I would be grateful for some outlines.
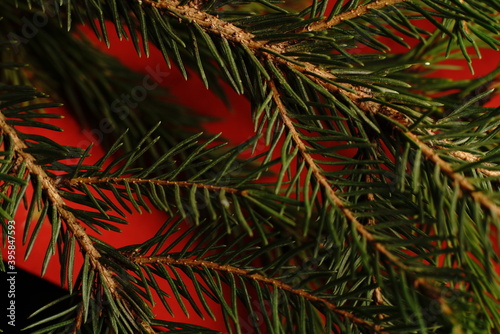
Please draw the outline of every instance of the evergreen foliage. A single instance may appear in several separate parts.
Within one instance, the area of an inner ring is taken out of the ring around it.
[[[50,224],[52,233],[41,272],[51,260],[61,262],[61,283],[68,288],[68,296],[39,310],[41,318],[26,330],[30,333],[213,333],[212,329],[157,318],[150,308],[160,302],[170,313],[175,303],[193,317],[215,317],[210,305],[220,304],[228,333],[496,333],[500,326],[500,284],[494,266],[500,262],[494,248],[500,220],[499,175],[500,109],[483,107],[492,94],[498,70],[480,79],[456,81],[428,76],[444,58],[465,58],[473,70],[473,56],[485,48],[500,48],[500,1],[494,0],[362,0],[314,0],[300,11],[276,1],[196,0],[4,0],[0,3],[1,67],[0,100],[0,192],[3,245],[7,245],[7,222],[20,210],[28,210],[23,240],[32,250],[42,224]],[[112,110],[112,102],[131,89],[141,77],[95,49],[74,29],[80,22],[91,26],[102,41],[109,44],[106,21],[112,22],[118,35],[131,38],[139,54],[154,45],[187,76],[187,68],[195,69],[207,87],[221,95],[220,77],[251,102],[256,137],[238,145],[227,144],[223,138],[204,135],[197,118],[153,95],[125,116]],[[62,131],[51,124],[53,102],[63,102],[89,127],[106,118],[119,137],[106,139],[107,154],[92,165],[85,164],[89,151],[29,133],[25,127]],[[154,209],[165,211],[169,216],[152,239],[118,249],[87,232],[104,230],[119,231],[129,215]],[[26,18],[35,15],[48,20],[29,41],[20,33]],[[262,136],[269,149],[243,161],[239,154],[254,147]],[[391,53],[388,42],[408,47],[405,53]],[[74,259],[82,254],[84,266],[74,269]],[[52,310],[61,302],[71,306],[62,312]],[[271,169],[277,170],[273,184],[266,181]],[[168,284],[171,294],[159,287]]]

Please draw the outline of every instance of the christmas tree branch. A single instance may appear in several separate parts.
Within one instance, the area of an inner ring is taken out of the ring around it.
[[[151,0],[144,0],[143,3],[149,6],[157,8],[165,11],[171,15],[189,20],[190,23],[195,23],[201,27],[207,32],[228,40],[233,42],[237,45],[242,45],[251,50],[258,56],[270,60],[274,63],[284,65],[297,71],[305,75],[314,82],[324,87],[329,91],[333,93],[340,93],[350,99],[363,110],[370,113],[377,113],[382,109],[387,113],[400,115],[399,122],[404,125],[408,125],[409,121],[401,121],[407,117],[401,116],[400,112],[383,106],[376,102],[368,100],[374,97],[367,88],[353,85],[348,83],[343,83],[344,89],[337,86],[331,83],[337,81],[338,78],[330,72],[310,63],[297,60],[297,57],[291,57],[283,55],[287,52],[288,42],[278,43],[270,43],[264,40],[256,40],[254,35],[232,24],[222,20],[213,15],[204,12],[200,10],[196,6],[190,5],[181,6],[178,1],[168,1],[154,2]],[[384,3],[388,1],[380,1]]]
[[[49,201],[67,226],[78,242],[84,253],[88,256],[92,269],[97,271],[103,279],[103,283],[106,284],[112,296],[118,299],[122,299],[119,291],[121,286],[114,278],[114,274],[99,261],[101,255],[85,230],[73,213],[65,209],[66,203],[59,193],[56,183],[56,180],[49,176],[41,166],[37,164],[35,157],[23,150],[29,148],[20,137],[15,129],[7,123],[5,116],[0,111],[0,131],[8,136],[13,141],[13,148],[16,153],[25,164],[28,171],[37,178]],[[149,333],[155,333],[155,331],[147,324],[143,324]]]
[[[112,274],[98,262],[100,255],[98,251],[94,246],[88,235],[72,213],[64,209],[65,203],[63,199],[59,194],[54,180],[44,171],[42,167],[36,164],[36,159],[30,154],[23,152],[28,147],[18,135],[15,129],[7,124],[5,116],[0,112],[0,129],[12,139],[15,151],[27,165],[27,169],[39,180],[49,199],[52,204],[57,210],[59,214],[67,223],[69,228],[77,239],[82,248],[89,257],[93,267],[95,269],[102,273],[104,278],[110,285],[111,291],[116,291],[117,287],[116,282],[111,278]]]
[[[348,83],[342,83],[342,87],[333,83],[339,80],[334,74],[311,63],[301,61],[296,57],[285,56],[289,42],[271,43],[265,40],[255,40],[254,35],[230,23],[226,22],[191,5],[182,6],[177,2],[164,1],[156,3],[146,0],[146,5],[153,6],[179,18],[198,25],[208,33],[233,42],[236,46],[242,45],[253,52],[260,61],[266,61],[284,68],[288,68],[302,74],[319,87],[324,87],[329,93],[342,95],[354,103],[363,113],[375,115],[379,114],[392,120],[391,126],[403,132],[420,147],[423,155],[426,159],[436,164],[443,174],[458,184],[462,191],[462,196],[467,196],[497,217],[500,217],[500,208],[488,196],[477,189],[463,175],[454,172],[450,164],[441,158],[436,151],[419,139],[417,135],[404,130],[413,123],[410,118],[394,108],[376,102],[376,98],[369,88],[358,86]],[[347,208],[341,199],[337,196],[326,178],[307,152],[307,148],[293,122],[287,115],[286,109],[283,104],[276,86],[271,83],[272,79],[267,78],[268,86],[273,88],[272,94],[281,115],[282,120],[293,135],[294,141],[313,172],[314,176],[325,189],[328,196],[360,234],[395,265],[407,272],[407,266],[381,243],[376,241],[374,237],[356,218],[352,211]],[[381,6],[388,4],[384,0],[376,3]],[[368,11],[369,7],[364,7],[363,11]]]
[[[0,108],[0,127],[8,159],[0,179],[6,184],[3,196],[10,199],[3,217],[13,216],[28,187],[34,188],[26,220],[39,215],[35,231],[44,224],[49,210],[52,235],[42,270],[56,251],[70,287],[70,297],[78,297],[66,319],[74,333],[105,326],[107,331],[152,333],[163,322],[156,319],[152,308],[158,297],[168,312],[177,317],[169,306],[172,295],[188,316],[186,300],[203,319],[203,307],[216,321],[224,320],[227,330],[244,331],[240,304],[265,325],[252,321],[254,328],[282,332],[329,332],[480,331],[479,326],[497,328],[500,318],[494,313],[498,294],[492,263],[496,260],[489,232],[500,217],[500,205],[494,194],[500,172],[496,172],[498,113],[483,107],[467,94],[478,87],[464,88],[469,81],[445,84],[443,78],[429,83],[425,72],[408,67],[426,61],[438,63],[447,46],[450,55],[459,50],[470,61],[468,46],[497,45],[494,41],[500,33],[496,2],[468,0],[436,3],[399,0],[315,1],[299,14],[265,1],[250,1],[239,7],[241,1],[170,0],[100,0],[89,5],[85,0],[58,4],[43,13],[65,18],[70,29],[72,16],[90,22],[96,34],[108,41],[107,21],[115,25],[118,35],[130,36],[138,52],[152,42],[188,76],[187,68],[196,69],[207,88],[217,93],[221,78],[251,101],[256,131],[266,136],[267,151],[252,157],[250,161],[264,161],[251,172],[235,172],[234,162],[247,147],[242,144],[229,153],[210,147],[210,141],[193,150],[194,138],[178,143],[192,127],[189,117],[178,124],[163,123],[176,130],[165,145],[151,150],[160,160],[139,158],[166,136],[141,136],[148,124],[133,122],[145,115],[140,109],[116,124],[120,129],[130,122],[135,136],[125,154],[106,164],[122,143],[117,143],[93,166],[84,166],[85,154],[76,166],[63,163],[82,151],[61,145],[44,136],[20,133],[17,125],[44,127],[30,120],[40,115]],[[110,209],[125,218],[125,212],[150,210],[149,203],[171,215],[155,235],[140,245],[127,245],[120,250],[86,233],[85,229],[120,231],[116,225],[127,221],[109,214]],[[73,59],[61,50],[84,52],[86,47],[60,42],[59,27],[47,25],[24,48],[36,64],[32,72],[61,82],[87,77],[88,71],[61,70],[60,81],[54,78],[59,62]],[[30,1],[8,0],[6,19],[14,24],[3,31],[26,32],[25,18],[18,20],[16,13],[33,13]],[[113,115],[118,90],[111,89],[102,98],[94,118]],[[71,288],[75,244],[85,256],[75,294]],[[390,42],[407,44],[402,35],[423,42],[403,56],[389,50]],[[280,166],[277,182],[254,184],[255,176]],[[431,49],[423,47],[429,33],[416,22],[420,18],[448,37],[430,36]],[[24,235],[30,251],[38,236],[27,224]],[[218,301],[224,317],[216,317],[207,300]],[[151,111],[152,119],[163,118],[164,107]],[[56,88],[71,97],[77,91],[63,86]],[[139,92],[133,85],[124,85],[124,91]],[[142,86],[155,78],[150,71]],[[111,61],[101,67],[114,72]],[[90,53],[81,64],[94,62]],[[156,280],[169,284],[173,294]],[[169,330],[181,330],[173,321]],[[178,246],[184,246],[181,252],[170,253]],[[466,321],[471,314],[479,321]],[[69,203],[86,206],[85,211]],[[461,93],[447,93],[452,87]],[[151,94],[145,101],[156,100]]]
[[[346,88],[343,89],[328,82],[335,82],[338,78],[330,72],[310,63],[297,60],[297,57],[291,57],[283,55],[287,52],[288,42],[278,43],[270,43],[264,40],[256,40],[254,35],[213,15],[202,11],[195,6],[191,5],[180,6],[178,1],[168,1],[154,2],[151,0],[144,0],[143,4],[163,10],[172,15],[189,20],[190,23],[195,23],[201,27],[207,32],[228,40],[233,42],[237,45],[242,45],[251,50],[258,56],[271,60],[274,64],[281,64],[293,69],[305,75],[311,80],[323,86],[333,93],[341,93],[358,105],[364,110],[372,113],[376,113],[383,107],[375,102],[367,100],[374,97],[365,87],[361,87],[346,83],[342,85]],[[393,112],[400,114],[400,112],[394,110]]]
[[[280,280],[267,277],[257,273],[253,273],[250,271],[229,265],[222,265],[214,262],[203,260],[183,258],[179,259],[175,259],[169,256],[135,256],[130,258],[131,261],[137,264],[142,265],[160,263],[166,265],[200,267],[241,276],[264,284],[273,286],[283,291],[296,295],[309,301],[321,304],[330,310],[348,319],[354,323],[358,324],[377,333],[384,333],[375,329],[374,325],[362,319],[355,316],[351,313],[342,310],[332,303],[325,299],[321,298],[301,289],[296,289]]]

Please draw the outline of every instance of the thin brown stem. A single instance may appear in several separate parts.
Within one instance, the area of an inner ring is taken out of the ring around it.
[[[367,14],[371,10],[375,10],[384,8],[388,6],[394,5],[398,3],[406,1],[407,0],[378,0],[368,4],[357,7],[344,13],[333,16],[330,20],[325,20],[316,22],[307,27],[304,31],[320,31],[328,29],[341,23],[344,21],[350,20],[361,16]]]
[[[374,304],[378,306],[380,305],[384,305],[384,300],[382,292],[382,290],[379,285],[378,288],[377,286],[373,291],[373,297],[372,297]],[[387,315],[383,313],[379,313],[378,315],[377,313],[377,317],[382,324]],[[377,324],[375,327],[378,330],[382,330],[381,326]],[[376,277],[372,277],[374,283],[378,284]]]
[[[78,309],[77,315],[74,322],[75,324],[75,326],[72,332],[72,334],[77,334],[81,332],[81,326],[83,322],[84,314],[84,310],[83,303]]]
[[[194,267],[202,267],[221,272],[226,272],[234,275],[241,276],[268,285],[274,286],[278,289],[301,297],[312,302],[321,304],[330,310],[348,319],[354,323],[361,325],[378,333],[382,333],[380,331],[376,331],[373,324],[355,316],[351,313],[340,309],[335,305],[326,299],[321,298],[301,289],[296,289],[289,285],[284,283],[280,280],[267,277],[257,273],[251,273],[250,271],[229,265],[222,265],[214,262],[202,260],[182,258],[180,259],[175,259],[169,256],[157,256],[147,257],[138,256],[130,258],[132,262],[142,265],[159,263],[167,265],[172,265]]]
[[[100,184],[104,183],[117,184],[129,183],[136,184],[152,184],[164,186],[194,187],[211,190],[212,191],[220,191],[224,190],[226,193],[230,193],[234,194],[242,192],[235,188],[192,182],[184,181],[174,181],[154,179],[128,178],[130,177],[79,177],[63,181],[61,184],[65,186],[76,186],[82,184]]]

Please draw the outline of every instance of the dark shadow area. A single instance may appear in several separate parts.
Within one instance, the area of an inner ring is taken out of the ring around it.
[[[16,274],[9,274],[9,272],[0,272],[0,279],[3,287],[2,292],[2,319],[0,327],[3,333],[10,334],[23,333],[27,334],[33,332],[29,330],[25,331],[20,330],[32,323],[34,319],[27,319],[31,314],[40,308],[57,299],[65,295],[67,291],[37,276],[20,269],[16,267]],[[65,306],[64,303],[58,306],[61,311]],[[41,319],[37,317],[35,321]],[[5,267],[7,267],[6,263],[4,262]]]

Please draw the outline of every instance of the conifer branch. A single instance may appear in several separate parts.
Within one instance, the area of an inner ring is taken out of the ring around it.
[[[209,162],[205,154],[221,154],[216,148],[202,153],[208,144],[192,151],[191,144],[177,147],[164,157],[189,155],[175,171],[168,171],[173,161],[162,160],[147,170],[131,167],[143,152],[139,145],[109,166],[125,165],[117,172],[64,164],[60,158],[75,154],[56,143],[26,139],[5,109],[0,109],[0,131],[12,147],[6,169],[0,178],[8,186],[13,178],[24,181],[31,176],[38,191],[32,202],[42,197],[46,209],[52,209],[58,226],[62,220],[65,235],[51,243],[61,248],[60,262],[68,262],[75,239],[68,248],[65,238],[75,238],[86,258],[82,273],[96,274],[109,299],[119,299],[121,311],[112,305],[107,314],[132,320],[122,328],[141,327],[150,334],[159,322],[151,321],[152,285],[168,311],[167,294],[156,282],[154,275],[168,279],[179,303],[184,296],[196,308],[187,284],[180,278],[181,271],[188,270],[195,285],[199,278],[210,278],[197,293],[203,303],[205,296],[220,300],[225,323],[239,330],[237,298],[251,310],[246,284],[253,283],[264,313],[268,302],[276,319],[264,318],[270,328],[314,332],[320,328],[335,332],[346,322],[352,331],[411,331],[482,330],[462,317],[477,311],[479,321],[488,322],[484,327],[498,328],[500,317],[494,313],[498,294],[492,273],[484,274],[496,259],[490,248],[489,229],[500,217],[500,204],[489,190],[500,173],[495,171],[498,127],[497,113],[467,116],[484,111],[470,101],[455,109],[451,123],[439,122],[430,125],[434,97],[427,104],[425,80],[418,80],[421,74],[403,69],[425,59],[418,48],[393,64],[382,63],[376,56],[351,54],[351,48],[360,43],[381,50],[390,45],[379,41],[380,35],[404,44],[398,33],[421,39],[427,32],[414,24],[414,17],[426,19],[449,37],[435,42],[440,48],[448,44],[450,53],[460,49],[468,61],[468,42],[479,49],[479,38],[494,48],[500,29],[496,22],[497,2],[466,0],[447,4],[399,0],[337,1],[328,19],[317,16],[333,4],[318,0],[300,14],[284,10],[255,16],[224,10],[239,1],[167,0],[104,0],[89,5],[86,1],[54,6],[59,18],[68,17],[85,16],[106,40],[105,20],[111,20],[119,33],[130,34],[138,51],[141,36],[158,44],[164,56],[173,59],[180,67],[196,65],[205,84],[215,91],[220,74],[238,91],[251,99],[257,128],[267,133],[266,143],[271,147],[257,173],[280,161],[272,154],[275,147],[282,146],[281,169],[273,194],[242,188],[254,173],[243,179],[230,173],[228,183],[211,177],[212,167],[228,171],[241,149],[225,160],[226,152]],[[115,199],[128,211],[127,201],[137,209],[148,206],[143,198],[172,215],[155,237],[140,247],[127,245],[122,253],[85,233],[85,226],[119,229],[108,222],[126,222],[106,214],[111,209],[124,216]],[[169,226],[173,220],[177,227],[190,215],[198,222],[204,221],[208,212],[215,222],[224,221],[227,234],[218,233],[220,224],[197,224],[171,242],[170,237],[179,230]],[[295,285],[278,274],[312,250],[311,266],[295,277],[301,282]],[[222,243],[232,242],[231,224],[240,224],[250,233],[255,226],[262,238],[256,239],[249,233],[250,247],[242,246],[243,233],[225,250]],[[316,248],[296,248],[284,238],[271,247],[267,243],[267,232],[291,236]],[[75,334],[86,327],[87,310],[84,303],[74,307]],[[231,283],[233,310],[219,289],[225,277]],[[58,37],[58,28],[41,37],[39,45],[50,46]],[[274,218],[293,224],[290,214],[296,213],[296,230],[288,231],[289,225],[267,224]],[[277,300],[280,291],[291,298],[284,315]],[[269,260],[260,273],[245,265],[254,260]],[[82,177],[52,176],[51,170],[73,171]],[[188,241],[181,255],[168,254],[178,242]],[[86,205],[91,211],[72,210],[67,201]],[[199,250],[197,243],[211,235],[209,248]],[[457,145],[466,135],[472,154]],[[454,109],[457,102],[443,99],[443,110]],[[93,291],[94,281],[86,280],[81,291]],[[170,195],[175,194],[177,211],[169,210]],[[61,147],[60,153],[43,155],[47,148]],[[317,323],[306,323],[305,314],[318,316]],[[439,304],[439,309],[428,317],[429,304]],[[31,1],[26,0],[22,11],[31,13]],[[343,152],[344,148],[357,150],[354,158]],[[165,243],[171,243],[161,256],[155,256]],[[443,93],[447,86],[437,83],[435,90]],[[38,154],[54,164],[46,168]],[[344,170],[322,168],[326,165],[343,166]],[[139,284],[128,270],[142,275]],[[489,178],[470,178],[476,171]],[[18,1],[10,0],[6,8],[14,7]],[[131,247],[142,252],[127,255]],[[184,172],[193,177],[178,180]],[[200,252],[219,256],[199,257]],[[454,132],[455,121],[463,127]],[[307,229],[312,221],[318,230]],[[232,193],[232,203],[223,196]],[[38,116],[27,114],[23,121]],[[442,138],[459,138],[455,143]],[[29,215],[38,207],[33,203]],[[322,254],[324,244],[330,252]],[[344,252],[335,252],[338,244]],[[210,192],[220,192],[217,199]]]
[[[276,43],[270,43],[265,40],[256,40],[254,35],[242,29],[215,16],[200,10],[194,5],[186,5],[182,6],[178,1],[168,1],[154,2],[151,0],[144,0],[143,4],[163,10],[167,11],[172,15],[182,18],[187,18],[189,21],[197,24],[208,32],[233,42],[238,45],[244,45],[249,49],[254,51],[256,55],[270,60],[277,64],[281,64],[293,69],[305,75],[314,82],[324,87],[329,91],[333,93],[340,93],[350,99],[363,110],[368,113],[376,114],[382,110],[389,116],[394,117],[400,123],[406,126],[410,124],[409,120],[398,111],[381,105],[368,99],[374,98],[369,89],[347,83],[343,83],[345,90],[328,82],[335,82],[338,78],[330,72],[310,63],[297,60],[298,57],[291,56],[283,56],[287,51],[288,42]],[[375,2],[384,4],[388,2],[399,1],[397,0],[384,0]]]
[[[23,151],[28,147],[20,137],[12,126],[8,125],[5,116],[0,111],[0,131],[8,136],[13,141],[13,148],[17,155],[25,162],[27,170],[36,177],[49,200],[52,206],[56,209],[59,216],[66,222],[67,226],[78,242],[84,253],[88,255],[92,269],[98,272],[109,289],[112,296],[118,299],[122,299],[119,292],[121,285],[114,278],[114,274],[103,265],[99,260],[101,255],[85,230],[73,213],[65,209],[66,203],[59,193],[57,188],[56,181],[46,173],[44,169],[36,163],[36,159],[30,154]],[[149,333],[156,333],[148,324],[141,323]]]
[[[335,75],[313,64],[297,60],[298,57],[284,56],[289,45],[287,42],[277,43],[270,43],[265,40],[256,40],[254,35],[242,29],[215,16],[200,10],[195,5],[182,5],[177,1],[168,1],[154,2],[151,0],[144,0],[143,4],[163,10],[176,17],[185,18],[192,22],[197,24],[208,32],[235,43],[237,45],[243,45],[254,52],[258,56],[271,60],[277,64],[281,64],[300,72],[307,76],[311,80],[323,86],[333,93],[340,93],[351,99],[355,103],[363,110],[372,113],[378,113],[382,106],[375,102],[366,100],[373,97],[369,90],[365,87],[361,87],[346,83],[342,85],[347,89],[343,89],[324,80],[335,82],[338,78]],[[399,115],[402,114],[395,110],[390,111]],[[388,1],[384,0],[383,3]]]
[[[266,45],[267,41],[258,41],[254,40],[254,35],[242,29],[215,16],[201,10],[196,6],[190,2],[188,5],[180,5],[180,1],[173,1],[163,0],[159,2],[156,2],[152,0],[144,0],[141,2],[145,5],[159,9],[167,12],[171,15],[189,20],[188,22],[197,24],[209,32],[217,35],[230,41],[245,45],[252,49],[257,50],[262,48]]]
[[[175,181],[155,179],[149,179],[126,177],[78,177],[76,178],[68,179],[61,182],[60,184],[64,186],[76,186],[82,184],[107,184],[105,183],[114,184],[121,184],[125,183],[140,184],[151,184],[164,186],[194,187],[216,191],[224,191],[230,194],[244,193],[241,190],[225,186],[219,186],[201,183],[184,181]]]
[[[0,113],[0,129],[11,138],[14,144],[14,150],[26,164],[29,171],[38,178],[51,203],[57,210],[60,216],[67,222],[68,226],[80,244],[85,253],[88,254],[93,267],[99,271],[110,285],[111,291],[115,292],[117,287],[115,282],[111,279],[112,274],[107,271],[98,261],[100,254],[93,244],[83,227],[78,222],[75,216],[70,212],[64,209],[65,203],[63,199],[59,194],[57,188],[53,179],[46,174],[42,167],[36,164],[36,159],[30,154],[23,152],[28,147],[17,134],[16,130],[7,124],[4,114]]]
[[[362,319],[355,316],[351,313],[340,309],[334,304],[323,298],[321,298],[301,289],[296,289],[280,280],[267,277],[257,273],[253,273],[250,271],[229,265],[223,265],[210,261],[185,258],[175,259],[169,256],[135,256],[130,258],[131,261],[140,265],[160,263],[166,265],[177,265],[193,267],[203,267],[209,269],[241,276],[264,284],[274,286],[278,289],[298,296],[312,302],[320,303],[330,310],[348,319],[354,323],[358,324],[377,333],[385,333],[375,329],[374,325]]]

